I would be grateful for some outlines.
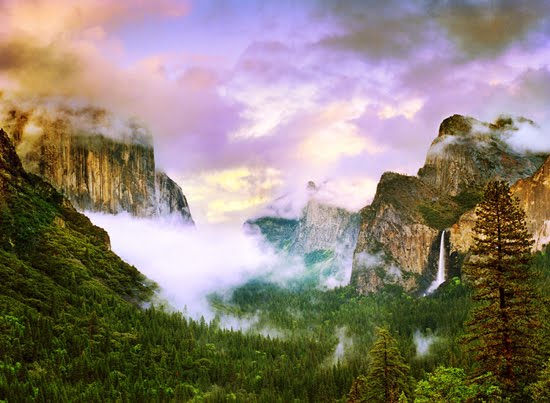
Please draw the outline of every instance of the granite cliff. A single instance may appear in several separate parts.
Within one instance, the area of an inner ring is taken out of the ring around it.
[[[438,136],[432,143],[428,151],[424,166],[419,170],[418,175],[421,179],[446,195],[455,196],[474,187],[483,187],[489,180],[497,178],[512,183],[522,178],[532,175],[544,161],[543,157],[539,155],[527,155],[514,150],[505,142],[511,131],[518,130],[518,125],[534,125],[533,121],[523,118],[514,119],[507,117],[501,117],[493,123],[482,122],[472,118],[458,115],[453,115],[442,122],[440,126]]]
[[[511,188],[512,194],[518,198],[520,206],[525,210],[527,226],[529,232],[533,235],[534,243],[534,250],[542,250],[543,246],[550,242],[550,156],[535,174],[530,177],[517,181]]]
[[[25,169],[42,177],[68,198],[78,210],[96,211],[110,213],[128,212],[133,215],[143,217],[150,216],[177,215],[186,222],[193,223],[189,207],[180,187],[163,172],[156,169],[152,139],[150,133],[134,121],[123,121],[103,109],[88,107],[78,109],[65,107],[45,108],[17,108],[12,105],[6,109],[0,120],[14,143]]]
[[[437,260],[439,233],[461,220],[465,223],[473,221],[465,213],[472,209],[480,199],[483,186],[492,179],[502,179],[512,184],[521,178],[532,176],[545,160],[545,155],[523,154],[512,149],[506,141],[511,132],[518,129],[518,125],[533,125],[531,121],[523,119],[500,118],[492,124],[459,115],[454,115],[441,122],[438,135],[429,148],[424,166],[419,171],[417,176],[408,176],[395,173],[385,173],[382,177],[372,204],[361,211],[361,224],[353,260],[352,282],[360,293],[374,292],[386,283],[397,283],[411,291],[425,288],[435,276]],[[449,241],[446,237],[445,246],[448,250],[458,237],[452,232]]]
[[[421,275],[428,258],[431,244],[436,238],[439,231],[428,223],[418,206],[423,200],[436,200],[438,196],[436,190],[416,177],[389,172],[382,175],[373,203],[361,210],[360,228],[353,261],[352,281],[361,293],[374,291],[384,284],[396,282],[408,289],[414,288],[417,278]],[[384,270],[387,267],[394,267],[393,271]]]
[[[292,256],[303,257],[305,265],[310,268],[319,271],[322,276],[336,276],[340,282],[345,283],[349,279],[352,257],[356,244],[359,227],[359,215],[339,207],[333,206],[319,200],[315,197],[316,187],[311,181],[308,186],[309,198],[299,217],[293,219],[269,216],[248,220],[244,225],[250,229],[255,229],[261,233],[264,238],[279,250],[287,253]]]
[[[36,175],[26,172],[12,142],[5,131],[0,127],[0,250],[7,252],[13,252],[26,257],[38,250],[42,251],[43,247],[36,238],[43,238],[42,242],[51,242],[52,233],[59,232],[72,233],[82,237],[89,244],[108,252],[102,263],[114,256],[110,249],[110,239],[106,231],[92,224],[88,218],[76,211],[70,202],[59,193],[49,184]],[[87,248],[78,248],[79,254],[83,251],[89,255]],[[60,263],[57,267],[65,267]],[[73,259],[81,265],[80,261]],[[43,263],[41,259],[38,264]]]
[[[544,246],[550,242],[550,157],[548,157],[542,166],[531,176],[519,180],[512,185],[510,190],[513,196],[518,200],[520,205],[525,212],[528,231],[532,234],[534,251],[542,250]],[[472,242],[472,230],[475,223],[475,210],[472,209],[462,215],[456,224],[451,227],[451,237],[450,241],[452,250],[462,254],[467,253],[471,246]]]

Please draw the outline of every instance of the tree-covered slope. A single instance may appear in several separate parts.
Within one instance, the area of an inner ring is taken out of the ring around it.
[[[289,289],[263,282],[251,282],[235,289],[231,295],[211,296],[211,300],[220,316],[210,322],[185,318],[181,313],[170,313],[148,305],[156,286],[110,251],[107,234],[73,209],[63,197],[38,177],[26,174],[5,134],[0,131],[0,402],[36,401],[41,402],[137,401],[276,402],[299,401],[345,401],[353,381],[360,373],[368,373],[371,365],[367,352],[373,347],[375,327],[384,326],[395,338],[416,382],[440,365],[470,369],[471,357],[458,344],[470,304],[469,291],[458,278],[449,281],[429,298],[410,296],[395,286],[386,286],[377,294],[359,295],[350,287],[326,291],[313,288]],[[537,285],[542,295],[549,295],[550,248],[535,256],[534,267],[540,274]],[[218,323],[232,318],[237,326],[250,326],[251,332],[221,329]],[[543,387],[548,381],[544,371],[532,379],[538,382],[536,397],[547,398]],[[549,330],[543,325],[541,350],[547,360]],[[542,305],[544,324],[549,323],[547,309]],[[431,344],[421,350],[421,342]]]
[[[285,340],[221,329],[216,321],[209,323],[184,318],[182,314],[145,307],[153,295],[154,287],[137,269],[125,263],[109,249],[109,235],[75,210],[55,189],[36,176],[26,173],[5,133],[0,130],[0,401],[185,401],[195,399],[199,401],[292,401],[318,401],[343,397],[354,374],[333,379],[331,367],[324,364],[335,346],[316,342],[313,337]]]
[[[71,295],[96,289],[102,294],[125,301],[141,302],[149,299],[153,291],[152,285],[146,285],[146,278],[135,268],[125,263],[110,250],[109,237],[105,231],[95,226],[84,216],[80,214],[51,186],[36,176],[26,173],[4,132],[0,130],[0,243],[2,275],[4,280],[0,286],[3,297],[7,296],[40,310],[45,309],[45,305],[58,302],[71,305],[79,303],[70,300]],[[19,284],[23,287],[12,287]]]

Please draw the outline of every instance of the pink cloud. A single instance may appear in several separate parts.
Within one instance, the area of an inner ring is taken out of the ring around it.
[[[50,40],[58,36],[79,35],[83,31],[99,26],[111,28],[129,22],[141,20],[154,15],[174,17],[182,16],[189,12],[190,6],[187,1],[169,0],[141,0],[137,1],[127,0],[112,1],[108,0],[83,0],[76,2],[69,0],[35,0],[31,1],[7,0],[3,6],[3,29],[12,32],[22,32]]]

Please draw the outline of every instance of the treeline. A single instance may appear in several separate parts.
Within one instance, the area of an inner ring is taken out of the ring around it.
[[[24,173],[13,150],[0,151],[0,401],[14,402],[113,401],[236,401],[267,402],[372,400],[372,394],[365,395],[361,385],[369,387],[381,367],[374,357],[385,345],[392,350],[392,360],[400,360],[400,373],[406,373],[406,387],[401,377],[396,383],[398,390],[388,392],[389,399],[432,401],[448,401],[449,385],[464,386],[456,402],[476,397],[469,376],[479,364],[460,342],[473,307],[471,300],[476,291],[457,278],[451,279],[432,295],[425,298],[408,295],[397,287],[387,286],[379,293],[360,297],[349,287],[326,291],[297,284],[289,288],[258,280],[236,288],[228,299],[213,295],[211,301],[219,316],[211,322],[190,319],[149,305],[156,286],[110,251],[106,234],[77,212],[51,187],[38,178]],[[539,401],[549,398],[550,367],[542,365],[548,358],[550,334],[547,301],[538,300],[532,309],[540,313],[540,326],[535,326],[540,351],[529,388],[523,395]],[[550,248],[532,259],[534,286],[539,295],[550,295]],[[239,318],[248,321],[249,331],[228,330],[219,326],[229,318]],[[484,381],[481,392],[488,396],[500,387],[498,378],[482,374]],[[424,354],[419,354],[414,335],[421,335],[434,342]],[[0,146],[7,146],[0,135]]]
[[[383,402],[396,403],[413,400],[417,402],[442,402],[505,401],[509,402],[550,401],[550,380],[548,340],[548,311],[545,307],[548,297],[548,246],[545,252],[534,257],[531,253],[533,242],[527,228],[525,215],[518,203],[512,196],[508,184],[502,181],[492,181],[486,185],[483,198],[476,208],[476,220],[472,233],[472,244],[462,272],[472,291],[472,304],[461,340],[463,355],[471,359],[470,365],[459,367],[441,366],[417,384],[413,392],[414,379],[409,378],[410,367],[400,353],[395,340],[387,329],[378,329],[378,338],[369,352],[369,365],[366,376],[360,376],[353,382],[348,402]]]
[[[260,281],[252,281],[234,290],[231,298],[227,302],[215,296],[210,299],[219,314],[252,320],[251,331],[260,332],[276,329],[285,339],[312,338],[334,350],[339,342],[338,336],[340,328],[350,344],[341,360],[341,365],[361,371],[365,369],[369,347],[374,343],[377,327],[386,327],[398,340],[400,349],[411,364],[414,376],[421,376],[442,363],[451,363],[455,365],[466,365],[467,358],[460,351],[457,338],[463,331],[463,325],[470,307],[470,292],[456,277],[428,298],[414,297],[395,286],[387,286],[378,293],[364,296],[357,294],[351,286],[324,291],[311,287],[288,288]],[[428,337],[434,336],[429,355],[419,356],[414,340],[415,333]]]
[[[328,353],[321,344],[309,339],[291,341],[275,340],[252,334],[223,330],[214,324],[186,319],[178,313],[167,313],[153,308],[142,311],[131,306],[99,298],[87,309],[70,310],[50,317],[3,296],[0,300],[0,326],[2,330],[0,340],[0,397],[8,401],[99,401],[112,400],[163,401],[205,398],[210,401],[232,397],[241,401],[288,401],[296,398],[306,401],[323,401],[334,395],[334,391],[345,391],[349,386],[350,378],[341,378],[341,373],[323,363]]]
[[[349,287],[326,292],[311,289],[290,291],[268,284],[246,285],[249,301],[259,302],[253,311],[258,319],[256,330],[273,329],[280,331],[278,338],[261,336],[253,329],[247,332],[219,329],[219,319],[209,323],[187,319],[180,314],[152,308],[143,310],[91,284],[82,284],[69,303],[58,302],[56,309],[46,309],[41,303],[33,308],[31,293],[19,300],[1,293],[0,305],[0,398],[9,401],[95,401],[106,400],[171,401],[200,400],[215,401],[235,398],[239,401],[332,401],[345,398],[355,377],[367,370],[368,351],[374,340],[374,326],[387,324],[399,338],[400,346],[418,377],[440,364],[461,361],[461,356],[453,348],[452,335],[460,331],[460,324],[467,305],[467,292],[461,284],[451,282],[445,291],[429,299],[413,298],[391,288],[376,296],[357,297]],[[439,338],[429,355],[417,358],[412,336],[415,330],[429,328]],[[29,268],[3,252],[0,267],[3,279],[8,264],[24,274],[19,283],[26,282]],[[339,360],[334,356],[338,340],[336,333],[341,327],[350,341]],[[32,285],[38,295],[42,281]],[[240,317],[248,317],[243,309]],[[447,302],[449,308],[441,309]]]

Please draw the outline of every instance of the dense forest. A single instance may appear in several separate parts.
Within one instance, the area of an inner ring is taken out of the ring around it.
[[[467,324],[476,303],[473,283],[452,277],[430,297],[414,296],[395,286],[387,286],[379,293],[362,296],[349,287],[326,290],[298,283],[288,288],[256,278],[224,295],[210,295],[210,302],[217,315],[213,321],[187,319],[183,314],[151,303],[157,286],[111,252],[107,234],[78,212],[55,190],[36,176],[26,174],[4,135],[0,165],[0,401],[256,401],[260,402],[321,401],[495,401],[511,398],[490,373],[477,374],[475,354],[466,346],[465,335],[476,330]],[[549,399],[550,365],[543,365],[548,359],[550,333],[548,311],[544,300],[532,300],[539,325],[533,328],[541,342],[533,361],[537,366],[521,396],[538,401]],[[393,358],[390,365],[400,367],[395,379],[395,387],[385,400],[365,394],[379,369],[388,364],[379,361],[380,352]],[[530,259],[533,289],[540,295],[550,295],[550,247]],[[232,318],[241,328],[227,329]]]

